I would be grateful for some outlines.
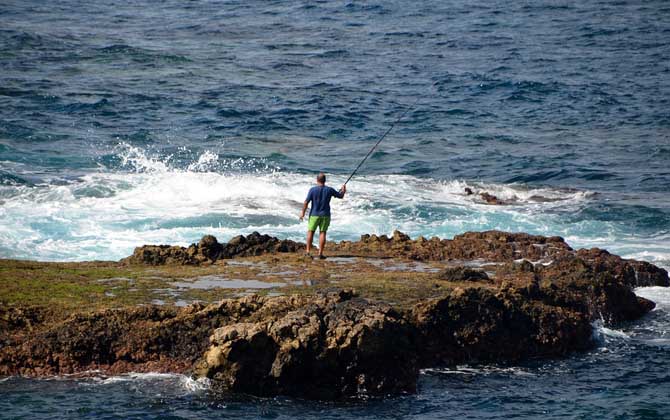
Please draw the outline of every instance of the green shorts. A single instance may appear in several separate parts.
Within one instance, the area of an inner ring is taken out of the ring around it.
[[[316,231],[317,227],[319,228],[320,232],[327,232],[330,222],[330,216],[310,216],[308,222],[308,231]]]

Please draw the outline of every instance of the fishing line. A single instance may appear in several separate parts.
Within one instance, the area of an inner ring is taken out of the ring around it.
[[[352,178],[377,147],[384,139],[402,119],[406,116],[409,111],[413,109],[421,98],[420,95],[411,105],[404,110],[404,111],[390,126],[377,141],[374,145],[368,152],[344,183],[345,186]],[[439,82],[434,82],[431,87],[435,86]]]

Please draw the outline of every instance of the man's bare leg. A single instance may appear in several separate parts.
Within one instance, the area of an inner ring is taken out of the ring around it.
[[[313,241],[314,231],[309,231],[308,229],[307,236],[306,252],[308,255],[311,251],[312,243]]]
[[[326,240],[326,232],[320,232],[319,239],[319,256],[323,256]]]

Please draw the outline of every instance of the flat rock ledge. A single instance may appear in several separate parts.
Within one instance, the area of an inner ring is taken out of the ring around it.
[[[653,308],[655,304],[632,293],[636,286],[670,286],[667,271],[645,262],[623,259],[600,249],[573,250],[560,238],[490,231],[460,235],[451,240],[411,238],[397,231],[392,237],[365,236],[359,241],[334,244],[333,252],[401,257],[418,260],[482,260],[498,262],[494,279],[479,270],[456,268],[435,274],[455,285],[441,297],[422,301],[409,308],[396,308],[384,302],[366,300],[351,290],[330,290],[309,294],[269,297],[252,295],[208,305],[195,304],[185,308],[142,307],[76,314],[62,321],[41,323],[39,312],[26,308],[0,308],[0,375],[46,376],[77,373],[95,369],[108,373],[148,371],[189,373],[210,379],[214,389],[263,396],[282,395],[329,400],[358,396],[384,396],[415,392],[419,369],[468,362],[513,362],[534,358],[558,357],[593,346],[592,321],[602,318],[608,325],[639,318]],[[124,262],[131,264],[200,264],[237,256],[300,251],[303,245],[255,233],[221,244],[210,236],[188,248],[143,246]]]

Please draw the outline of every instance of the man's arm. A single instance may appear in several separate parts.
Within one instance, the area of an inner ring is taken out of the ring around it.
[[[336,191],[334,195],[333,193],[334,196],[340,199],[344,198],[344,197],[346,193],[346,184],[341,187],[340,191]]]
[[[310,189],[305,200],[303,204],[303,206],[299,219],[301,221],[303,220],[309,203],[312,201],[312,189]]]
[[[299,219],[301,221],[303,221],[305,215],[309,202],[310,201],[306,201],[308,200],[304,201],[303,206]]]

